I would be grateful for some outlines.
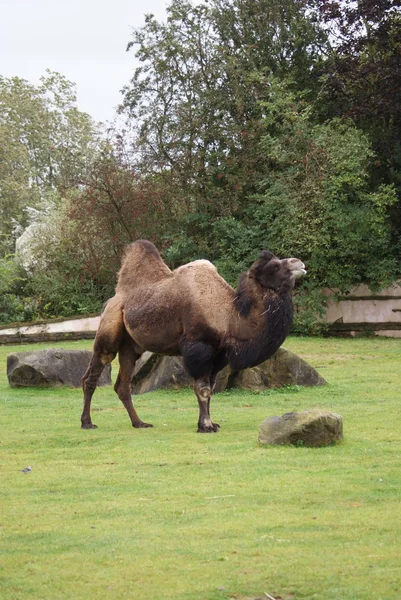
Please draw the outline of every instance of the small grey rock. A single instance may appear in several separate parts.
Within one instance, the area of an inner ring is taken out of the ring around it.
[[[264,444],[283,445],[288,444],[316,447],[328,446],[343,438],[343,423],[341,415],[325,410],[314,409],[305,411],[287,413],[280,417],[274,416],[268,418],[264,420],[260,428],[258,440]]]

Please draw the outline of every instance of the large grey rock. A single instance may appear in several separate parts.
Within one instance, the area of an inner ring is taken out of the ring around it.
[[[183,366],[181,357],[169,356],[163,356],[147,352],[139,360],[136,366],[132,382],[132,392],[135,394],[143,394],[158,389],[170,389],[189,386],[191,381]]]
[[[162,356],[149,352],[145,352],[136,364],[132,381],[132,392],[135,394],[143,394],[158,389],[175,389],[192,386],[193,380],[185,370],[182,357],[174,356]],[[226,388],[229,372],[227,368],[219,373],[217,378],[215,392],[223,391]]]
[[[235,387],[244,389],[261,390],[268,388],[277,388],[287,385],[314,386],[327,384],[326,382],[312,366],[302,359],[293,353],[281,347],[271,358],[255,367],[232,373],[229,380],[229,387]]]
[[[287,385],[297,385],[308,386],[323,385],[327,382],[305,361],[281,347],[272,357],[257,367],[233,372],[227,367],[218,374],[215,390],[216,394],[228,388],[239,388],[257,390],[280,387]],[[147,351],[137,362],[132,382],[132,389],[134,394],[140,394],[159,389],[171,389],[191,386],[193,382],[185,370],[182,358],[157,355]]]
[[[47,349],[28,352],[12,353],[7,356],[7,376],[11,387],[31,387],[56,386],[63,385],[77,387],[81,387],[81,380],[87,368],[93,352],[80,350]],[[107,365],[104,370],[97,385],[111,385],[111,365]]]
[[[288,444],[316,447],[328,446],[343,438],[343,428],[342,417],[338,414],[323,410],[314,409],[305,411],[287,413],[280,417],[276,416],[269,417],[263,421],[259,433],[259,442],[266,444],[284,445]]]

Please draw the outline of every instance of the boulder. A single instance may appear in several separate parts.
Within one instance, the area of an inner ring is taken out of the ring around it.
[[[342,417],[338,414],[323,410],[314,409],[304,411],[287,413],[280,417],[276,416],[272,416],[264,420],[260,428],[258,440],[263,444],[286,445],[296,445],[312,447],[318,447],[327,446],[332,444],[343,438],[343,426]]]
[[[285,385],[297,385],[308,386],[323,385],[327,382],[305,361],[281,347],[272,357],[257,367],[233,372],[227,367],[218,374],[215,389],[216,394],[228,388],[240,388],[254,390],[281,387]],[[192,379],[185,371],[181,357],[160,356],[147,351],[137,362],[132,381],[132,390],[134,394],[141,394],[158,389],[175,389],[192,386]]]
[[[141,394],[150,392],[156,389],[172,389],[182,387],[187,387],[191,384],[191,379],[184,369],[181,357],[156,355],[150,352],[145,352],[137,362],[132,380],[132,390],[133,394]]]
[[[244,389],[261,390],[268,388],[277,388],[287,385],[314,386],[326,384],[326,381],[319,374],[316,370],[305,361],[293,353],[283,348],[279,348],[272,357],[259,365],[255,367],[232,373],[229,380],[229,387],[235,387]]]
[[[47,349],[27,352],[10,353],[7,358],[7,376],[11,387],[32,387],[55,386],[63,385],[77,387],[81,387],[81,380],[87,368],[92,355],[92,351],[55,349]],[[97,385],[111,385],[111,364],[105,367]]]
[[[143,394],[158,389],[176,389],[184,387],[189,387],[193,385],[193,381],[184,368],[182,357],[174,356],[162,356],[149,352],[145,352],[136,364],[132,381],[132,390],[133,394]],[[228,380],[229,372],[226,367],[218,374],[215,391],[224,391]]]

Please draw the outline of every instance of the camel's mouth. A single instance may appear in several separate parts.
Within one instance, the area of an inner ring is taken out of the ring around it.
[[[306,271],[304,263],[298,259],[289,259],[289,267],[291,271],[292,276],[295,280],[306,275],[307,271]]]

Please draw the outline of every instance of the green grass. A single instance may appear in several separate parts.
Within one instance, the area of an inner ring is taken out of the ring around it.
[[[160,600],[252,600],[266,597],[265,592],[278,599],[359,600],[395,600],[401,598],[401,495],[400,390],[401,340],[367,339],[354,340],[290,338],[284,346],[309,361],[328,380],[329,386],[314,388],[290,388],[259,394],[232,391],[213,398],[212,416],[222,427],[215,435],[196,434],[197,403],[191,390],[157,392],[135,398],[140,418],[154,424],[154,429],[135,430],[111,388],[97,389],[93,404],[93,421],[99,426],[98,430],[80,430],[81,391],[73,389],[10,389],[5,376],[6,355],[29,347],[0,347],[0,468],[1,478],[0,599],[113,599]],[[343,415],[345,440],[339,445],[321,449],[259,446],[257,439],[259,425],[265,417],[314,407],[327,408]],[[59,344],[69,348],[91,348],[91,342]],[[27,475],[20,471],[29,464],[33,470]]]

